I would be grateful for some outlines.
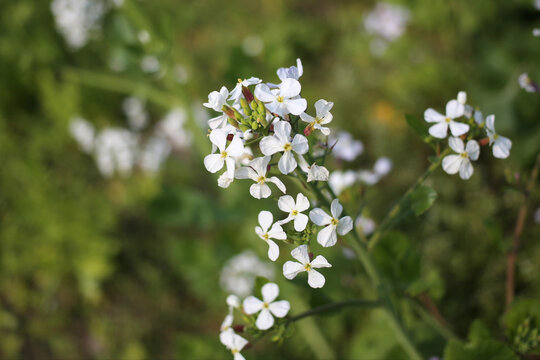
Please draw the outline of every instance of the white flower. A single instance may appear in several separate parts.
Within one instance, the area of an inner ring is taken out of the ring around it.
[[[270,279],[274,279],[274,266],[270,262],[260,260],[254,252],[247,250],[229,259],[222,268],[220,276],[220,284],[224,290],[224,291],[235,294],[241,297],[244,297],[252,293],[255,282],[255,278],[258,276],[264,277]]]
[[[328,181],[329,177],[329,171],[323,166],[319,166],[314,163],[314,164],[308,167],[307,178],[307,182],[316,181]]]
[[[355,224],[356,228],[363,232],[364,235],[370,235],[375,229],[376,225],[373,219],[368,218],[360,215],[355,221]]]
[[[286,186],[275,176],[268,178],[266,177],[267,167],[271,157],[269,156],[257,158],[249,162],[249,166],[240,168],[236,172],[235,177],[238,179],[245,179],[249,178],[257,183],[250,186],[250,194],[255,198],[260,199],[269,197],[271,194],[271,188],[265,183],[269,182],[274,183],[284,194],[286,191]]]
[[[271,328],[274,324],[274,317],[282,318],[286,316],[290,309],[290,304],[287,300],[275,301],[279,294],[279,288],[277,284],[273,283],[266,283],[261,289],[263,299],[262,301],[253,296],[250,296],[245,299],[243,303],[243,307],[246,314],[251,315],[260,312],[256,320],[256,327],[261,330],[266,330]]]
[[[459,171],[460,177],[465,180],[470,178],[472,175],[474,170],[470,160],[477,160],[479,156],[479,145],[474,139],[467,142],[466,147],[460,138],[454,137],[449,137],[449,145],[451,149],[455,151],[459,155],[449,155],[444,158],[442,162],[443,170],[449,174],[455,174]]]
[[[293,171],[297,166],[297,162],[292,152],[294,152],[301,155],[306,153],[309,149],[307,138],[297,133],[291,142],[291,124],[285,121],[277,121],[274,125],[274,135],[265,137],[261,140],[260,145],[261,152],[265,155],[269,156],[279,152],[284,152],[284,153],[278,163],[278,168],[283,174],[287,174]]]
[[[477,124],[484,127],[485,123],[482,112],[478,111],[475,111],[474,115],[474,119]]]
[[[323,275],[314,269],[333,266],[321,255],[317,256],[313,261],[310,262],[307,245],[302,245],[292,250],[291,255],[299,262],[287,261],[283,266],[283,273],[286,278],[290,280],[296,277],[300,273],[306,271],[308,274],[308,284],[313,288],[322,288],[325,283],[325,279]]]
[[[270,239],[286,240],[287,236],[283,230],[279,221],[272,225],[273,221],[273,215],[268,211],[261,211],[258,216],[260,226],[256,226],[255,229],[256,234],[269,245],[268,256],[270,260],[274,261],[278,258],[279,254],[279,248],[277,244]]]
[[[238,81],[234,89],[230,92],[229,99],[229,100],[233,100],[235,101],[239,100],[242,95],[242,86],[243,86],[247,87],[251,85],[255,85],[261,83],[262,81],[261,79],[254,77],[250,77],[252,78],[241,80],[243,79],[238,79]]]
[[[464,115],[464,106],[456,100],[450,100],[446,106],[446,115],[443,115],[431,108],[427,109],[424,114],[425,120],[431,123],[437,123],[429,128],[429,133],[434,137],[444,139],[447,135],[448,129],[450,126],[450,130],[453,136],[459,136],[464,134],[469,131],[469,125],[455,121],[453,120]]]
[[[519,76],[518,80],[520,87],[524,89],[526,91],[532,93],[540,91],[536,83],[532,81],[532,80],[527,73],[524,73]]]
[[[308,216],[302,213],[310,207],[310,203],[307,197],[301,193],[297,193],[296,203],[293,198],[293,197],[289,195],[281,196],[278,201],[278,206],[281,211],[289,213],[287,218],[279,222],[280,224],[284,224],[294,220],[294,227],[297,232],[301,232],[306,228],[308,221]]]
[[[373,171],[376,174],[380,177],[386,176],[391,170],[393,166],[392,162],[389,158],[385,157],[380,157],[382,158],[378,158],[374,165]]]
[[[227,98],[229,95],[228,89],[224,86],[218,91],[220,92],[216,91],[211,92],[208,96],[208,102],[203,104],[204,107],[210,108],[221,113],[223,105],[227,104]]]
[[[212,173],[215,173],[221,169],[226,163],[228,176],[230,178],[234,177],[235,165],[235,160],[232,158],[243,154],[244,150],[243,142],[238,136],[234,135],[228,147],[226,147],[227,138],[228,134],[224,131],[220,129],[216,129],[211,132],[209,136],[212,143],[214,145],[219,149],[219,153],[207,155],[204,159],[204,164],[207,170]]]
[[[343,208],[338,199],[334,199],[331,204],[331,216],[330,216],[320,208],[316,208],[310,211],[309,216],[312,222],[319,226],[324,226],[326,227],[319,231],[317,238],[318,243],[325,247],[333,246],[337,241],[336,229],[340,235],[344,235],[351,231],[353,226],[352,220],[350,216],[346,216],[340,219],[338,219],[342,212]]]
[[[350,133],[343,131],[338,133],[335,137],[333,136],[329,141],[330,144],[333,144],[332,152],[334,157],[347,161],[351,161],[355,160],[358,156],[362,154],[364,148],[362,142],[354,139]]]
[[[190,146],[192,141],[192,137],[190,132],[185,127],[186,120],[187,116],[185,110],[180,108],[174,108],[168,112],[162,120],[160,120],[156,127],[158,134],[168,139],[174,148],[186,148]]]
[[[337,170],[330,174],[328,182],[333,192],[337,195],[341,194],[344,190],[351,186],[355,183],[357,179],[357,175],[354,171],[350,170],[344,172]]]
[[[222,188],[228,188],[233,181],[234,181],[234,177],[230,177],[228,172],[223,172],[218,179],[218,186]]]
[[[138,131],[142,129],[147,125],[148,121],[148,113],[146,112],[145,105],[144,101],[136,97],[131,96],[125,99],[122,104],[122,108],[128,119],[128,123],[133,130]]]
[[[486,117],[486,130],[490,141],[490,145],[492,145],[492,149],[494,157],[503,159],[509,157],[512,144],[511,140],[496,133],[494,123],[495,119],[495,115],[490,115]]]
[[[277,70],[277,74],[281,81],[283,81],[288,78],[289,78],[297,80],[303,75],[303,68],[301,60],[298,57],[296,60],[297,64],[296,66],[292,66],[288,68],[280,68]]]
[[[245,360],[244,356],[241,355],[240,352],[248,343],[246,339],[234,333],[232,329],[227,330],[220,333],[220,341],[230,350],[234,357],[234,360]]]
[[[96,137],[94,150],[95,152],[95,159],[99,170],[105,177],[110,177],[114,174],[116,169],[122,175],[126,175],[130,174],[136,161],[136,157],[137,137],[131,132],[125,129],[109,128],[104,130]]]
[[[171,151],[171,147],[169,143],[165,138],[158,135],[154,135],[147,140],[140,150],[138,162],[142,170],[148,173],[157,173],[162,164],[170,153]]]
[[[379,2],[375,7],[364,19],[364,26],[367,32],[378,35],[389,41],[394,41],[401,37],[405,30],[406,25],[410,17],[409,10],[402,6]]]
[[[283,80],[277,89],[271,89],[265,84],[260,84],[255,87],[255,96],[260,100],[265,103],[267,108],[272,112],[283,117],[291,112],[294,115],[298,115],[305,111],[307,107],[307,101],[302,98],[298,98],[301,90],[301,85],[296,79],[288,78]]]
[[[224,331],[230,328],[233,323],[234,318],[233,315],[233,310],[240,307],[240,300],[236,295],[232,294],[227,297],[226,302],[229,307],[229,310],[227,315],[222,323],[221,328],[220,326],[220,331]]]
[[[228,117],[226,114],[222,114],[208,120],[208,125],[211,130],[224,128],[227,126],[228,122]]]
[[[142,70],[147,73],[154,73],[159,71],[160,67],[160,63],[157,57],[152,55],[147,55],[142,58],[141,63],[140,65]]]
[[[86,120],[80,117],[76,117],[71,119],[69,126],[69,129],[72,136],[77,142],[82,151],[86,153],[90,153],[93,151],[94,147],[95,131],[93,125]]]
[[[322,126],[331,122],[334,116],[330,112],[331,108],[333,107],[333,103],[327,101],[323,99],[319,99],[315,104],[316,112],[316,116],[315,118],[305,113],[300,114],[300,118],[305,122],[309,123],[308,128],[320,130],[326,137],[330,134],[330,128]]]

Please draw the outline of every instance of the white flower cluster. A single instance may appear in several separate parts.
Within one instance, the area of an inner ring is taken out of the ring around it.
[[[450,100],[447,104],[445,114],[442,114],[431,108],[427,109],[424,114],[426,122],[434,124],[429,127],[429,134],[435,138],[440,139],[445,139],[448,135],[449,129],[451,134],[448,140],[449,148],[458,154],[447,155],[443,159],[442,164],[443,170],[449,174],[455,174],[459,172],[460,177],[465,180],[470,178],[473,174],[474,170],[471,161],[475,161],[479,158],[480,150],[480,143],[473,138],[480,136],[487,135],[494,157],[503,159],[508,157],[513,143],[507,138],[499,135],[495,130],[495,115],[490,115],[484,118],[481,112],[473,109],[473,107],[467,104],[467,94],[462,91],[458,93],[457,99]],[[461,137],[468,141],[465,144]],[[484,142],[481,138],[480,142]]]
[[[191,135],[185,128],[186,115],[184,110],[178,108],[172,110],[150,130],[150,135],[144,136],[140,132],[148,125],[148,115],[142,101],[136,98],[130,97],[124,101],[123,106],[130,128],[105,128],[98,133],[92,124],[80,117],[73,118],[70,123],[70,132],[72,136],[78,143],[82,151],[94,156],[98,169],[103,176],[108,178],[116,174],[123,176],[129,176],[136,165],[145,173],[155,173],[159,171],[161,165],[174,149],[187,148],[191,143]]]
[[[402,36],[405,31],[406,26],[410,18],[410,11],[406,8],[402,6],[394,4],[390,4],[385,2],[378,2],[374,9],[370,11],[364,19],[364,27],[367,32],[376,36],[371,45],[372,52],[376,55],[380,55],[386,50],[388,43],[393,42]]]

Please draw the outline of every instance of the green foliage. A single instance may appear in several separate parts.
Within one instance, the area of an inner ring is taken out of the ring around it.
[[[521,354],[527,354],[531,352],[539,354],[538,347],[540,343],[540,300],[530,299],[528,300],[520,300],[516,301],[505,315],[503,320],[506,330],[507,337],[511,340],[514,350]]]
[[[437,197],[436,191],[432,188],[428,186],[422,186],[417,189],[411,194],[411,208],[416,216],[419,216],[428,210],[434,203]]]

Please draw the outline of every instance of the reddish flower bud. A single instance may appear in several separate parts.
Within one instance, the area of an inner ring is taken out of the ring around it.
[[[309,136],[312,132],[313,131],[313,127],[310,123],[304,130],[304,132],[303,130],[305,136]]]
[[[227,137],[227,141],[232,141],[234,136],[233,134],[228,134]]]
[[[247,87],[243,86],[242,87],[242,92],[244,96],[248,103],[250,103],[254,100],[254,96],[251,91]]]
[[[480,139],[478,142],[480,146],[484,146],[489,144],[489,137],[485,137],[485,138]]]
[[[239,324],[241,325],[236,325],[232,327],[233,329],[236,333],[240,333],[244,332],[244,327],[246,326]]]
[[[311,252],[308,253],[308,255],[311,263],[312,259],[313,261],[314,254]]]

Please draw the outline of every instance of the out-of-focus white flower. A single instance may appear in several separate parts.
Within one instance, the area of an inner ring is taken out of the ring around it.
[[[128,123],[133,130],[138,131],[146,127],[148,120],[148,114],[146,111],[144,101],[136,97],[131,96],[126,98],[122,103],[122,107],[128,119]]]
[[[540,0],[534,0],[533,4],[536,9],[539,10],[540,10]]]
[[[279,294],[279,288],[277,284],[273,283],[268,283],[261,287],[261,291],[263,300],[262,301],[253,296],[247,297],[243,302],[243,307],[246,314],[251,315],[260,312],[256,320],[256,327],[261,330],[266,330],[271,328],[274,324],[274,317],[282,318],[286,316],[290,309],[290,304],[287,300],[275,301]]]
[[[228,313],[221,325],[220,327],[220,331],[225,331],[229,329],[232,325],[234,320],[233,312],[235,308],[239,308],[241,304],[239,298],[235,295],[232,294],[227,297],[226,302],[229,308]]]
[[[364,184],[369,186],[374,185],[378,183],[381,177],[376,173],[374,171],[368,170],[359,170],[357,174],[358,180]]]
[[[235,101],[239,100],[242,96],[242,86],[247,87],[253,85],[259,84],[263,81],[261,79],[254,77],[252,77],[248,79],[238,79],[238,81],[235,87],[230,93],[229,100],[233,100]]]
[[[313,117],[305,113],[299,114],[302,121],[310,123],[304,132],[307,135],[309,135],[313,129],[318,129],[327,137],[330,133],[330,128],[322,126],[332,122],[333,116],[330,112],[334,104],[323,99],[319,99],[315,104],[316,113],[316,117]]]
[[[95,143],[95,153],[97,165],[100,172],[107,177],[111,177],[116,171],[122,175],[126,175],[130,174],[135,163],[136,159],[136,152],[135,152],[137,141],[136,137],[129,131],[124,129],[110,128],[102,131],[97,137]]]
[[[215,145],[219,151],[219,153],[207,155],[204,159],[204,163],[207,170],[212,173],[215,173],[221,169],[226,163],[227,169],[228,177],[233,179],[235,170],[235,162],[234,157],[241,156],[244,151],[243,141],[238,136],[234,135],[229,145],[226,148],[227,138],[228,134],[220,129],[215,129],[210,133],[209,137],[213,145]]]
[[[260,36],[256,35],[249,35],[244,38],[242,42],[242,48],[245,54],[249,56],[254,57],[260,55],[263,50],[264,46],[264,42],[263,40]]]
[[[331,216],[327,214],[324,210],[317,208],[310,211],[309,216],[312,222],[319,226],[324,226],[324,228],[320,230],[317,236],[317,242],[324,247],[334,246],[337,241],[337,236],[336,231],[341,235],[345,235],[353,229],[353,223],[351,217],[347,216],[339,218],[343,210],[343,208],[338,199],[334,199],[331,204]]]
[[[376,225],[374,220],[360,215],[356,218],[355,223],[355,227],[361,231],[362,231],[365,236],[370,235],[375,229]]]
[[[323,166],[319,166],[314,163],[314,164],[308,167],[307,176],[307,182],[316,181],[328,181],[329,179],[329,171]]]
[[[467,104],[467,93],[464,91],[459,91],[457,97],[457,101],[464,106],[464,116],[468,118],[471,118],[474,108],[471,106]]]
[[[99,30],[101,24],[101,20],[107,9],[107,5],[105,1],[95,0],[53,0],[51,4],[51,10],[55,19],[57,29],[61,33],[69,47],[75,50],[82,48],[87,43],[90,33]]]
[[[340,131],[336,136],[329,139],[329,144],[334,146],[333,147],[332,153],[334,157],[347,161],[351,161],[355,160],[358,156],[362,154],[364,149],[362,142],[354,139],[350,133],[344,131]]]
[[[143,148],[139,156],[139,165],[142,170],[146,172],[153,173],[157,173],[165,159],[167,158],[171,151],[171,147],[168,141],[164,138],[160,136],[152,136],[143,146]]]
[[[174,68],[174,75],[177,82],[181,84],[186,84],[189,80],[190,79],[190,75],[187,68],[181,64],[177,64]]]
[[[266,176],[267,169],[271,156],[266,156],[264,157],[260,157],[253,160],[249,163],[247,167],[243,167],[236,170],[235,177],[238,179],[250,179],[256,182],[256,183],[250,186],[250,194],[255,198],[260,199],[269,197],[271,194],[271,188],[265,183],[269,182],[274,183],[284,194],[286,191],[286,186],[275,176],[268,178]]]
[[[82,151],[86,153],[90,153],[93,151],[94,147],[95,131],[93,125],[84,119],[80,117],[76,117],[71,119],[69,127],[71,135],[77,142]]]
[[[288,195],[281,196],[278,201],[278,206],[281,211],[288,213],[288,217],[286,219],[279,221],[280,224],[284,224],[294,220],[294,227],[297,232],[301,232],[306,228],[308,221],[308,216],[302,213],[302,212],[310,208],[310,203],[308,198],[301,193],[297,193],[296,203],[292,196]]]
[[[434,137],[444,139],[447,135],[449,127],[453,136],[459,136],[464,134],[469,131],[469,125],[455,121],[453,120],[464,115],[464,106],[456,100],[450,100],[446,106],[446,113],[444,116],[431,108],[427,109],[424,114],[425,120],[430,123],[437,123],[429,128],[429,133]]]
[[[277,88],[272,90],[265,84],[258,84],[255,89],[255,96],[260,100],[265,103],[268,110],[282,117],[289,114],[299,115],[305,111],[307,107],[307,101],[304,99],[299,97],[301,89],[300,83],[296,80],[292,78],[285,78]]]
[[[331,173],[328,180],[329,185],[334,193],[337,195],[341,194],[344,190],[351,186],[356,182],[357,178],[357,174],[352,170],[342,171],[336,170]]]
[[[162,120],[157,124],[156,129],[158,133],[169,141],[174,148],[186,148],[190,146],[192,142],[192,136],[185,127],[186,117],[186,111],[180,108],[174,108],[168,112]]]
[[[244,338],[234,333],[235,332],[231,329],[220,332],[220,341],[230,350],[233,355],[234,360],[245,360],[245,358],[241,355],[240,351],[248,344],[248,341]]]
[[[392,170],[393,164],[392,162],[389,158],[385,157],[380,157],[382,158],[378,158],[375,164],[373,169],[376,174],[380,176],[380,177],[385,176]]]
[[[520,87],[524,89],[525,91],[533,93],[534,92],[538,92],[539,88],[537,84],[531,80],[531,79],[527,73],[524,73],[519,76],[518,80]]]
[[[308,274],[308,284],[313,288],[322,288],[326,282],[324,276],[315,269],[319,268],[332,267],[332,266],[323,255],[318,255],[312,262],[310,259],[307,245],[302,245],[292,250],[291,255],[299,262],[287,261],[283,266],[283,274],[288,280],[292,280],[294,278],[300,273],[306,271]]]
[[[495,115],[490,115],[486,117],[486,129],[492,149],[494,157],[503,159],[509,157],[512,144],[511,140],[496,133],[494,123],[495,119]]]
[[[227,88],[224,86],[219,90],[221,91],[215,91],[211,92],[208,96],[208,102],[203,104],[205,107],[213,109],[213,110],[218,112],[222,112],[222,109],[223,105],[227,104],[227,97],[229,96],[229,92]]]
[[[143,44],[147,44],[150,40],[151,38],[149,32],[145,30],[142,30],[138,32],[137,37],[139,41]]]
[[[470,160],[478,160],[480,149],[479,145],[474,139],[467,142],[466,147],[460,138],[456,137],[449,137],[449,145],[451,149],[455,151],[458,155],[448,155],[443,158],[442,164],[443,170],[449,174],[455,174],[459,172],[460,177],[465,180],[470,178],[473,174],[474,170]]]
[[[540,36],[540,28],[534,28],[532,32],[534,34],[532,35],[536,37]]]
[[[364,26],[367,32],[379,36],[388,41],[394,41],[401,37],[404,32],[410,17],[409,10],[404,7],[397,5],[380,2],[375,5],[375,7],[364,19]]]
[[[141,63],[141,68],[143,72],[150,73],[155,73],[159,71],[160,69],[160,63],[157,57],[153,55],[146,55],[142,58]]]
[[[288,174],[296,169],[297,165],[297,162],[293,155],[293,151],[298,154],[301,155],[305,154],[309,149],[307,140],[303,135],[297,134],[294,137],[291,142],[291,124],[285,121],[279,121],[274,124],[274,135],[265,137],[261,140],[260,145],[261,152],[265,155],[270,156],[278,152],[284,152],[278,163],[279,170],[284,174]]]
[[[255,226],[255,233],[263,240],[267,243],[269,247],[268,252],[268,256],[270,260],[274,261],[278,258],[279,254],[279,246],[271,239],[282,240],[287,240],[287,235],[283,230],[280,224],[282,222],[277,222],[273,224],[273,215],[268,211],[261,211],[258,216],[259,224],[261,226]]]
[[[250,295],[252,293],[255,282],[255,278],[258,276],[264,277],[270,279],[270,280],[274,278],[274,268],[271,263],[261,261],[253,252],[248,250],[237,255],[227,261],[222,270],[220,276],[220,283],[224,291],[243,297]]]

